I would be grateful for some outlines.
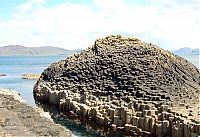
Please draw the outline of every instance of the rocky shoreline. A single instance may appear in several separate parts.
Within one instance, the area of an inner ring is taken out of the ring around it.
[[[44,113],[41,109],[36,109],[29,106],[25,104],[25,103],[21,98],[17,92],[12,90],[6,89],[0,89],[0,136],[3,137],[40,137],[44,136],[53,137],[61,137],[65,136],[68,137],[72,137],[74,136],[71,131],[68,130],[64,127],[60,125],[54,123],[51,119],[47,118],[48,115]]]
[[[174,137],[196,137],[200,135],[200,112],[199,108],[200,80],[200,72],[195,66],[186,60],[160,48],[150,43],[145,43],[136,38],[126,38],[119,36],[111,36],[101,39],[96,40],[94,45],[79,54],[67,58],[67,59],[53,64],[43,72],[39,80],[34,88],[34,95],[36,99],[53,105],[57,105],[62,112],[69,112],[80,117],[93,121],[99,125],[111,127],[113,129],[123,129],[127,134],[154,136],[163,137],[167,136]]]

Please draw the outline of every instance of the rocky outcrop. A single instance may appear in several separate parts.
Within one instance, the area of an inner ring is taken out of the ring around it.
[[[93,46],[76,55],[69,57],[66,59],[53,64],[43,72],[39,80],[34,88],[34,95],[37,100],[44,101],[50,104],[58,105],[62,111],[69,111],[84,118],[92,120],[101,125],[120,129],[124,129],[127,133],[155,135],[159,137],[163,136],[182,137],[195,136],[200,135],[200,123],[198,107],[199,105],[200,81],[200,72],[195,66],[186,60],[160,48],[152,44],[142,42],[138,39],[134,38],[126,38],[119,36],[111,36],[101,39],[96,40]]]
[[[39,80],[40,76],[39,74],[23,74],[22,77],[24,79],[35,80]]]
[[[31,107],[26,105],[16,91],[11,90],[7,89],[0,89],[0,136],[3,137],[39,137],[43,136],[54,137],[72,137],[73,135],[71,132],[64,127],[60,125],[56,124],[51,120],[48,119],[44,113],[44,111],[40,116],[40,113],[35,109]]]
[[[0,77],[5,76],[7,75],[5,74],[1,74],[0,72]]]

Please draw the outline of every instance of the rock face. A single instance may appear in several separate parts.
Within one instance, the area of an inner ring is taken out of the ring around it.
[[[0,89],[0,137],[40,137],[44,136],[53,137],[72,137],[74,136],[71,131],[60,125],[56,124],[51,120],[50,120],[43,115],[42,117],[39,112],[35,109],[31,107],[26,105],[16,91],[14,91],[6,89]]]
[[[142,42],[138,39],[134,38],[126,38],[119,36],[111,36],[101,39],[96,40],[94,45],[77,55],[71,56],[66,59],[53,64],[43,72],[39,80],[34,88],[34,95],[37,100],[48,102],[50,104],[58,105],[62,111],[70,111],[78,115],[87,119],[93,119],[98,124],[121,128],[128,132],[132,131],[138,133],[148,134],[160,136],[177,136],[179,137],[191,135],[200,135],[200,120],[191,116],[177,113],[173,108],[177,108],[193,105],[195,109],[199,105],[200,81],[200,72],[195,66],[186,60],[160,48],[152,44]]]
[[[7,75],[5,74],[1,74],[0,72],[0,77],[5,76]]]

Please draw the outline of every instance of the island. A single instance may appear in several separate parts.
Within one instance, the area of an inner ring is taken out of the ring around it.
[[[22,77],[24,79],[35,80],[39,80],[40,76],[40,74],[23,74]]]
[[[77,53],[81,51],[80,49],[74,50],[68,50],[60,48],[50,46],[38,47],[27,47],[19,45],[10,45],[6,46],[0,47],[0,56],[58,56],[62,55],[66,56],[73,55],[75,53]]]
[[[93,45],[80,53],[76,54],[58,62],[54,63],[42,72],[41,76],[34,87],[34,98],[38,101],[52,105],[56,105],[63,113],[71,113],[80,118],[88,120],[104,127],[115,130],[121,130],[128,135],[145,136],[153,136],[164,137],[168,136],[175,137],[193,137],[200,136],[200,117],[199,104],[200,84],[200,73],[198,68],[183,58],[175,55],[151,43],[142,42],[140,39],[132,37],[124,37],[120,35],[114,35],[103,38],[97,39]]]

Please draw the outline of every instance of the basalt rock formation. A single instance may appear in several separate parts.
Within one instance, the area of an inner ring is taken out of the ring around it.
[[[34,95],[37,100],[48,102],[50,104],[58,105],[62,111],[70,111],[79,116],[89,119],[93,119],[99,124],[118,128],[122,126],[128,133],[132,132],[137,134],[141,133],[150,135],[165,136],[177,136],[200,135],[200,121],[197,117],[199,101],[200,85],[200,72],[195,66],[183,58],[176,56],[169,52],[164,50],[153,44],[142,42],[136,38],[125,38],[119,35],[117,36],[111,36],[101,39],[96,40],[94,45],[85,50],[80,53],[55,63],[50,66],[42,73],[40,78],[34,88]],[[187,112],[181,113],[188,107],[189,115]],[[179,112],[174,108],[179,108]]]
[[[54,121],[49,119],[44,115],[45,113],[46,112],[39,111],[36,109],[32,107],[27,105],[22,99],[17,92],[9,89],[0,89],[0,137],[48,137],[74,137],[74,136],[71,131],[60,125],[53,122]]]

